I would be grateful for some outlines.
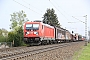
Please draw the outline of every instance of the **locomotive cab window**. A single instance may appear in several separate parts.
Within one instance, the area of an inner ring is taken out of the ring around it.
[[[39,30],[39,24],[33,24],[33,29],[35,30]]]
[[[26,30],[31,29],[32,29],[32,24],[26,24]]]
[[[39,24],[26,24],[26,30],[39,30]]]

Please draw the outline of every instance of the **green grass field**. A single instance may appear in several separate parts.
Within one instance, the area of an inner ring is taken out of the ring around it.
[[[75,53],[74,56],[73,60],[90,60],[90,43],[88,43],[88,45],[83,47],[83,49]]]

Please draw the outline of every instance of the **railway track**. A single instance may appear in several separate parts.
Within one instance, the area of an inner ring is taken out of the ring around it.
[[[24,48],[21,47],[9,50],[0,51],[1,55],[0,53],[0,60],[18,60],[23,58],[28,57],[32,55],[38,54],[44,52],[56,49],[64,47],[69,46],[73,44],[77,44],[81,42],[73,42],[71,43],[67,43],[59,44],[49,45],[41,46],[27,47],[22,47]]]
[[[0,49],[0,52],[6,52],[4,51],[8,52],[7,51],[17,50],[23,48],[25,48],[25,46],[21,46],[23,47],[17,47],[19,48],[15,47],[5,48]]]

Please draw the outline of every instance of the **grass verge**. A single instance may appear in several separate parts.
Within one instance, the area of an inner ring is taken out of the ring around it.
[[[82,49],[76,52],[75,53],[73,57],[73,60],[90,60],[90,43],[88,43],[88,45],[83,47]]]

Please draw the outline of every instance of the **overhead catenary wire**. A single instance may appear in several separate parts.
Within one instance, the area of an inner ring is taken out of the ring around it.
[[[63,10],[68,16],[69,14],[68,13],[64,11],[64,9],[60,6],[59,5],[53,0],[55,4],[56,4],[58,5],[57,6]]]
[[[26,8],[40,15],[43,15],[35,11],[24,5],[14,0],[13,1]]]
[[[54,1],[54,4],[55,2],[58,6],[60,8],[69,16],[83,23],[86,23],[77,18],[73,16],[72,16],[69,14],[63,9]]]
[[[49,1],[60,13],[68,20],[66,16],[61,12],[60,11],[50,0]]]
[[[42,11],[41,10],[34,6],[24,0],[22,0],[22,1],[31,6],[35,8],[36,9],[38,9],[41,13]]]
[[[35,11],[24,5],[14,0],[13,1],[26,8],[40,15],[43,15]],[[49,0],[54,7],[66,18],[68,20],[64,14],[60,12],[58,8]],[[81,22],[86,23],[78,19],[73,16],[72,17],[80,21]],[[30,5],[30,4],[29,3],[29,5]],[[65,12],[65,11],[64,10],[64,12]]]
[[[72,17],[79,21],[83,23],[86,23],[82,21],[73,16]]]

